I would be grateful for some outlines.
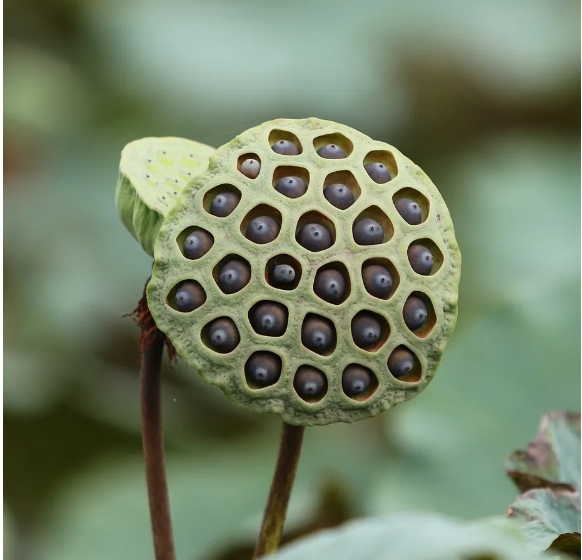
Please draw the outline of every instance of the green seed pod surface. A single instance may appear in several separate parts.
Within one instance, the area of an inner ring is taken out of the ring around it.
[[[160,227],[165,217],[178,199],[185,186],[195,177],[206,170],[210,156],[216,149],[194,141],[174,137],[159,138],[151,137],[137,140],[126,145],[122,151],[119,174],[116,190],[116,205],[118,214],[126,228],[141,245],[148,254],[153,255],[153,248]]]
[[[205,172],[190,182],[160,228],[154,251],[155,262],[147,293],[150,309],[159,328],[170,338],[180,356],[208,382],[217,385],[233,403],[252,411],[276,414],[290,424],[306,426],[358,421],[378,414],[418,394],[431,381],[456,323],[461,258],[449,212],[437,188],[422,170],[391,145],[373,140],[348,126],[312,118],[298,120],[278,119],[248,130],[215,151]],[[254,330],[248,312],[261,300],[281,304],[288,310],[287,326],[282,336],[267,337]],[[251,281],[236,293],[226,294],[218,287],[213,268],[226,257],[245,259],[251,266]],[[281,373],[276,382],[263,387],[249,382],[244,367],[255,352],[270,352],[281,358]],[[334,342],[325,352],[316,353],[302,345],[302,326],[307,316],[320,316],[334,326]],[[314,293],[315,275],[325,266],[344,270],[347,291],[341,303],[328,303]],[[179,313],[168,304],[168,294],[183,280],[199,281],[207,296],[205,303],[190,313]],[[337,173],[353,176],[358,197],[349,208],[341,210],[330,205],[323,193],[328,176]],[[240,334],[240,342],[231,352],[221,353],[213,349],[203,328],[218,317],[232,318]],[[240,203],[228,217],[215,217],[204,209],[205,193],[223,184],[232,185],[242,193]],[[434,311],[430,329],[413,332],[405,325],[402,309],[411,293],[422,293]],[[361,269],[371,263],[390,268],[394,289],[383,300],[371,295],[364,286]],[[352,332],[354,317],[372,313],[380,321],[383,332],[376,342],[363,348],[355,344]],[[194,261],[185,258],[181,248],[185,237],[196,227],[210,232],[216,241],[208,253]],[[319,251],[308,250],[297,241],[297,234],[306,224],[317,223],[327,228],[333,239],[332,247]],[[277,238],[265,244],[254,243],[245,236],[248,223],[257,216],[269,216],[281,226]],[[363,395],[348,395],[342,386],[342,374],[351,365],[369,369],[375,381]],[[408,224],[395,207],[393,196],[404,188],[422,202],[423,222],[417,225]],[[351,234],[355,221],[371,217],[386,231],[382,242],[374,245],[358,245]],[[282,291],[269,283],[272,265],[282,255],[293,261],[299,282]],[[309,176],[309,187],[301,199],[283,197],[274,187],[276,174]],[[309,368],[322,372],[325,382],[322,395],[311,399],[296,390],[297,373]],[[412,269],[406,251],[415,242],[429,248],[435,260],[430,275],[421,276]],[[387,363],[396,348],[407,347],[415,356],[414,367],[397,378],[391,373]],[[261,159],[261,173],[253,180],[237,171],[237,162],[246,154],[254,154]],[[391,180],[379,184],[370,177],[363,165],[380,162],[390,171]],[[317,149],[331,142],[346,151],[345,159],[328,159],[318,156]],[[300,152],[292,155],[275,153],[270,147],[279,140],[292,138]]]

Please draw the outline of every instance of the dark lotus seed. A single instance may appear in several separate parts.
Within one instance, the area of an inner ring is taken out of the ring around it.
[[[389,270],[380,265],[375,265],[371,264],[364,267],[362,271],[363,282],[366,289],[373,296],[380,298],[387,298],[389,295],[393,285],[393,280]]]
[[[362,218],[355,223],[353,227],[353,236],[357,244],[362,245],[373,245],[382,243],[384,239],[384,232],[381,225],[375,220],[371,218]]]
[[[387,168],[384,164],[380,163],[367,163],[364,167],[371,179],[378,184],[382,184],[387,182],[391,180],[391,175]]]
[[[187,238],[184,244],[184,254],[186,258],[193,260],[200,258],[209,251],[213,244],[213,239],[212,235],[205,231],[201,230],[198,230],[191,233]]]
[[[251,355],[245,365],[245,370],[248,377],[251,380],[257,385],[261,387],[266,387],[274,384],[279,379],[281,372],[281,359],[271,352],[261,351]]]
[[[340,147],[336,144],[327,144],[318,149],[317,152],[320,157],[327,159],[339,159],[346,158],[347,156],[346,152]]]
[[[253,327],[258,334],[275,337],[283,335],[287,327],[288,316],[286,307],[278,303],[272,302],[262,302],[256,306],[252,314],[252,323]]]
[[[226,353],[230,352],[236,348],[240,341],[240,335],[233,321],[228,318],[218,318],[211,322],[209,329],[209,337],[210,343],[214,350],[221,353]]]
[[[314,252],[318,252],[327,249],[333,245],[333,240],[330,232],[325,226],[315,223],[311,223],[305,225],[300,231],[297,238],[298,242],[305,248]]]
[[[291,284],[295,280],[296,274],[295,270],[292,266],[285,264],[275,266],[273,273],[273,277],[276,282],[282,284]]]
[[[248,224],[246,231],[246,237],[253,242],[260,244],[266,244],[276,239],[280,231],[280,225],[272,218],[268,216],[260,216],[251,220]]]
[[[273,151],[281,155],[299,155],[300,151],[299,147],[292,142],[287,140],[280,140],[271,146]]]
[[[233,192],[225,192],[214,197],[210,206],[210,214],[219,217],[225,217],[232,213],[240,201],[240,195]]]
[[[307,183],[303,178],[295,176],[289,176],[281,179],[275,184],[275,189],[282,194],[290,198],[298,198],[306,193],[307,187]]]
[[[241,173],[251,179],[255,178],[260,174],[261,165],[259,161],[255,159],[250,158],[243,161],[240,167]]]
[[[314,286],[314,290],[317,295],[325,301],[332,303],[338,303],[342,301],[346,290],[346,284],[342,275],[339,271],[331,269],[319,271],[315,277]]]
[[[301,341],[305,347],[319,354],[321,354],[328,350],[335,340],[335,329],[330,321],[322,318],[314,317],[309,317],[303,322],[301,334]]]
[[[198,282],[192,281],[186,281],[181,283],[175,294],[175,304],[178,310],[182,312],[189,312],[194,310],[201,306],[206,301],[206,295],[203,289]]]
[[[227,294],[236,293],[246,286],[250,282],[251,271],[248,263],[239,259],[233,259],[224,264],[224,265],[220,270],[218,277],[218,284],[222,291]]]
[[[355,344],[361,348],[366,349],[374,346],[380,338],[382,331],[381,323],[375,317],[370,314],[358,314],[353,320],[351,326],[351,332]]]
[[[405,303],[403,310],[403,316],[405,323],[409,329],[413,331],[418,329],[424,325],[428,317],[428,310],[423,300],[415,296],[410,296]]]
[[[412,225],[417,225],[421,223],[422,219],[422,212],[420,207],[418,203],[410,199],[406,198],[403,198],[395,201],[395,206],[397,210],[406,222]]]
[[[373,377],[369,369],[359,365],[352,364],[345,369],[342,376],[342,387],[345,394],[351,397],[359,395],[365,392],[371,385]]]
[[[327,390],[327,385],[328,385],[326,376],[319,370],[310,366],[303,366],[298,369],[293,382],[294,389],[300,397],[305,400],[314,400],[324,395]]]
[[[413,244],[408,249],[408,258],[411,266],[414,271],[421,275],[430,275],[433,265],[433,256],[429,249],[423,245],[419,244]]]
[[[414,368],[415,360],[414,355],[407,348],[399,347],[393,351],[388,360],[388,367],[393,376],[397,378],[406,375]]]
[[[325,198],[336,208],[344,210],[351,206],[355,201],[354,193],[345,185],[341,184],[332,184],[325,188],[323,192]]]

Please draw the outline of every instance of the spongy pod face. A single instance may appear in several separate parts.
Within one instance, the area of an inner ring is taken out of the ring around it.
[[[186,184],[207,168],[209,157],[216,149],[203,144],[185,139],[168,137],[169,138],[144,138],[127,144],[122,150],[119,175],[116,190],[116,203],[117,211],[124,225],[142,246],[148,254],[153,255],[154,243],[163,219],[178,199]]]
[[[294,425],[322,425],[339,421],[350,422],[373,416],[418,394],[432,379],[456,321],[461,259],[449,213],[441,195],[425,173],[396,149],[337,123],[312,118],[300,120],[278,119],[248,130],[221,148],[212,156],[207,170],[191,182],[162,225],[155,248],[155,262],[147,294],[150,309],[159,328],[168,336],[181,356],[208,382],[219,386],[233,403],[254,411],[274,413]]]

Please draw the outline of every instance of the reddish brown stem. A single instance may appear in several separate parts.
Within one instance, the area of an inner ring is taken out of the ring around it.
[[[253,559],[257,559],[262,556],[278,549],[281,540],[289,502],[300,456],[305,427],[293,426],[284,422],[282,428],[279,452],[274,475]]]
[[[150,513],[156,560],[175,560],[175,554],[171,522],[169,500],[167,487],[161,411],[161,367],[165,341],[162,335],[148,337],[148,342],[142,344],[140,377],[141,381],[141,413],[142,437]]]

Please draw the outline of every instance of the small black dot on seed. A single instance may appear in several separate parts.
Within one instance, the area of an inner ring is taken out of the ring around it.
[[[302,344],[307,348],[319,354],[323,354],[332,346],[335,341],[335,329],[332,322],[327,319],[319,317],[307,317],[302,324],[301,337]]]
[[[277,382],[280,377],[282,367],[281,360],[275,353],[264,351],[260,351],[252,354],[245,364],[245,371],[248,377],[254,384],[260,388],[270,386]]]
[[[413,353],[405,347],[398,347],[393,351],[388,360],[388,367],[393,376],[397,378],[401,377],[409,373],[413,370],[415,363],[415,358]]]
[[[371,179],[375,182],[379,184],[383,184],[391,180],[391,175],[388,169],[384,164],[377,162],[373,163],[367,163],[364,167]]]
[[[351,329],[352,337],[356,345],[363,349],[367,349],[375,346],[382,334],[382,327],[380,321],[370,313],[360,313],[352,320]]]
[[[178,287],[175,294],[175,304],[177,309],[182,312],[190,312],[200,307],[206,300],[206,295],[203,289],[198,282],[192,281],[184,281]]]
[[[431,274],[434,262],[433,255],[427,247],[421,244],[416,243],[409,246],[407,254],[411,266],[414,271],[421,275],[429,275]]]
[[[280,227],[279,223],[269,216],[259,216],[249,221],[246,231],[246,236],[249,240],[259,244],[266,244],[276,239],[280,231]]]
[[[397,210],[402,217],[408,224],[413,225],[417,225],[421,223],[422,219],[422,211],[419,204],[413,200],[406,198],[402,198],[395,201],[395,206]]]
[[[187,238],[184,244],[184,256],[189,259],[194,260],[200,258],[209,251],[213,244],[213,239],[212,235],[205,231],[201,230],[198,230],[191,233]]]
[[[220,353],[226,353],[230,352],[236,348],[240,341],[240,336],[237,328],[232,319],[226,318],[219,318],[221,319],[216,319],[210,323],[208,334],[210,343],[214,350]]]
[[[297,393],[303,400],[310,401],[316,401],[321,399],[326,393],[328,384],[326,375],[316,368],[309,366],[301,366],[295,375],[293,383],[294,388]]]
[[[373,373],[368,368],[355,364],[350,364],[344,371],[342,375],[342,387],[346,395],[353,397],[360,395],[366,391],[371,385],[374,378]]]
[[[231,214],[240,202],[240,194],[233,192],[227,192],[216,195],[213,199],[210,206],[210,214],[219,217],[225,217]]]
[[[371,264],[363,267],[362,272],[362,276],[365,289],[373,296],[383,299],[389,297],[393,284],[393,279],[391,274],[388,269],[380,265]]]
[[[293,199],[301,197],[307,191],[307,183],[303,178],[296,176],[287,176],[289,177],[284,177],[278,180],[274,188],[283,195]]]
[[[422,327],[426,323],[428,316],[428,310],[423,300],[416,296],[410,296],[405,303],[403,309],[403,316],[405,323],[410,330],[414,331]]]
[[[336,304],[342,301],[346,292],[346,283],[343,276],[338,270],[332,269],[320,270],[316,275],[314,283],[314,292],[322,299],[327,302]]]
[[[317,151],[318,155],[323,158],[328,159],[342,159],[347,157],[346,153],[341,147],[336,144],[327,144],[321,147]]]
[[[288,140],[279,140],[271,146],[272,150],[276,153],[283,155],[297,155],[301,152],[298,146],[292,142]]]
[[[317,252],[327,249],[333,245],[333,240],[330,231],[324,226],[313,222],[302,227],[297,236],[297,240],[302,246],[310,251]]]
[[[353,230],[353,234],[355,242],[360,245],[374,245],[382,243],[384,239],[384,232],[382,226],[375,220],[371,218],[363,218],[354,223]]]
[[[259,161],[250,157],[249,159],[244,160],[240,167],[240,172],[247,177],[251,179],[255,179],[260,173],[261,165]]]
[[[250,282],[251,270],[249,265],[246,261],[239,259],[232,259],[225,263],[220,270],[218,276],[218,284],[222,291],[227,294],[236,293],[246,286]]]
[[[266,336],[278,337],[283,335],[287,328],[288,314],[287,308],[283,305],[275,302],[262,302],[256,306],[252,312],[251,321],[254,330],[259,334]]]
[[[324,189],[323,193],[325,198],[335,207],[342,210],[349,208],[355,201],[354,195],[350,189],[348,189],[346,185],[340,184],[331,184]]]

